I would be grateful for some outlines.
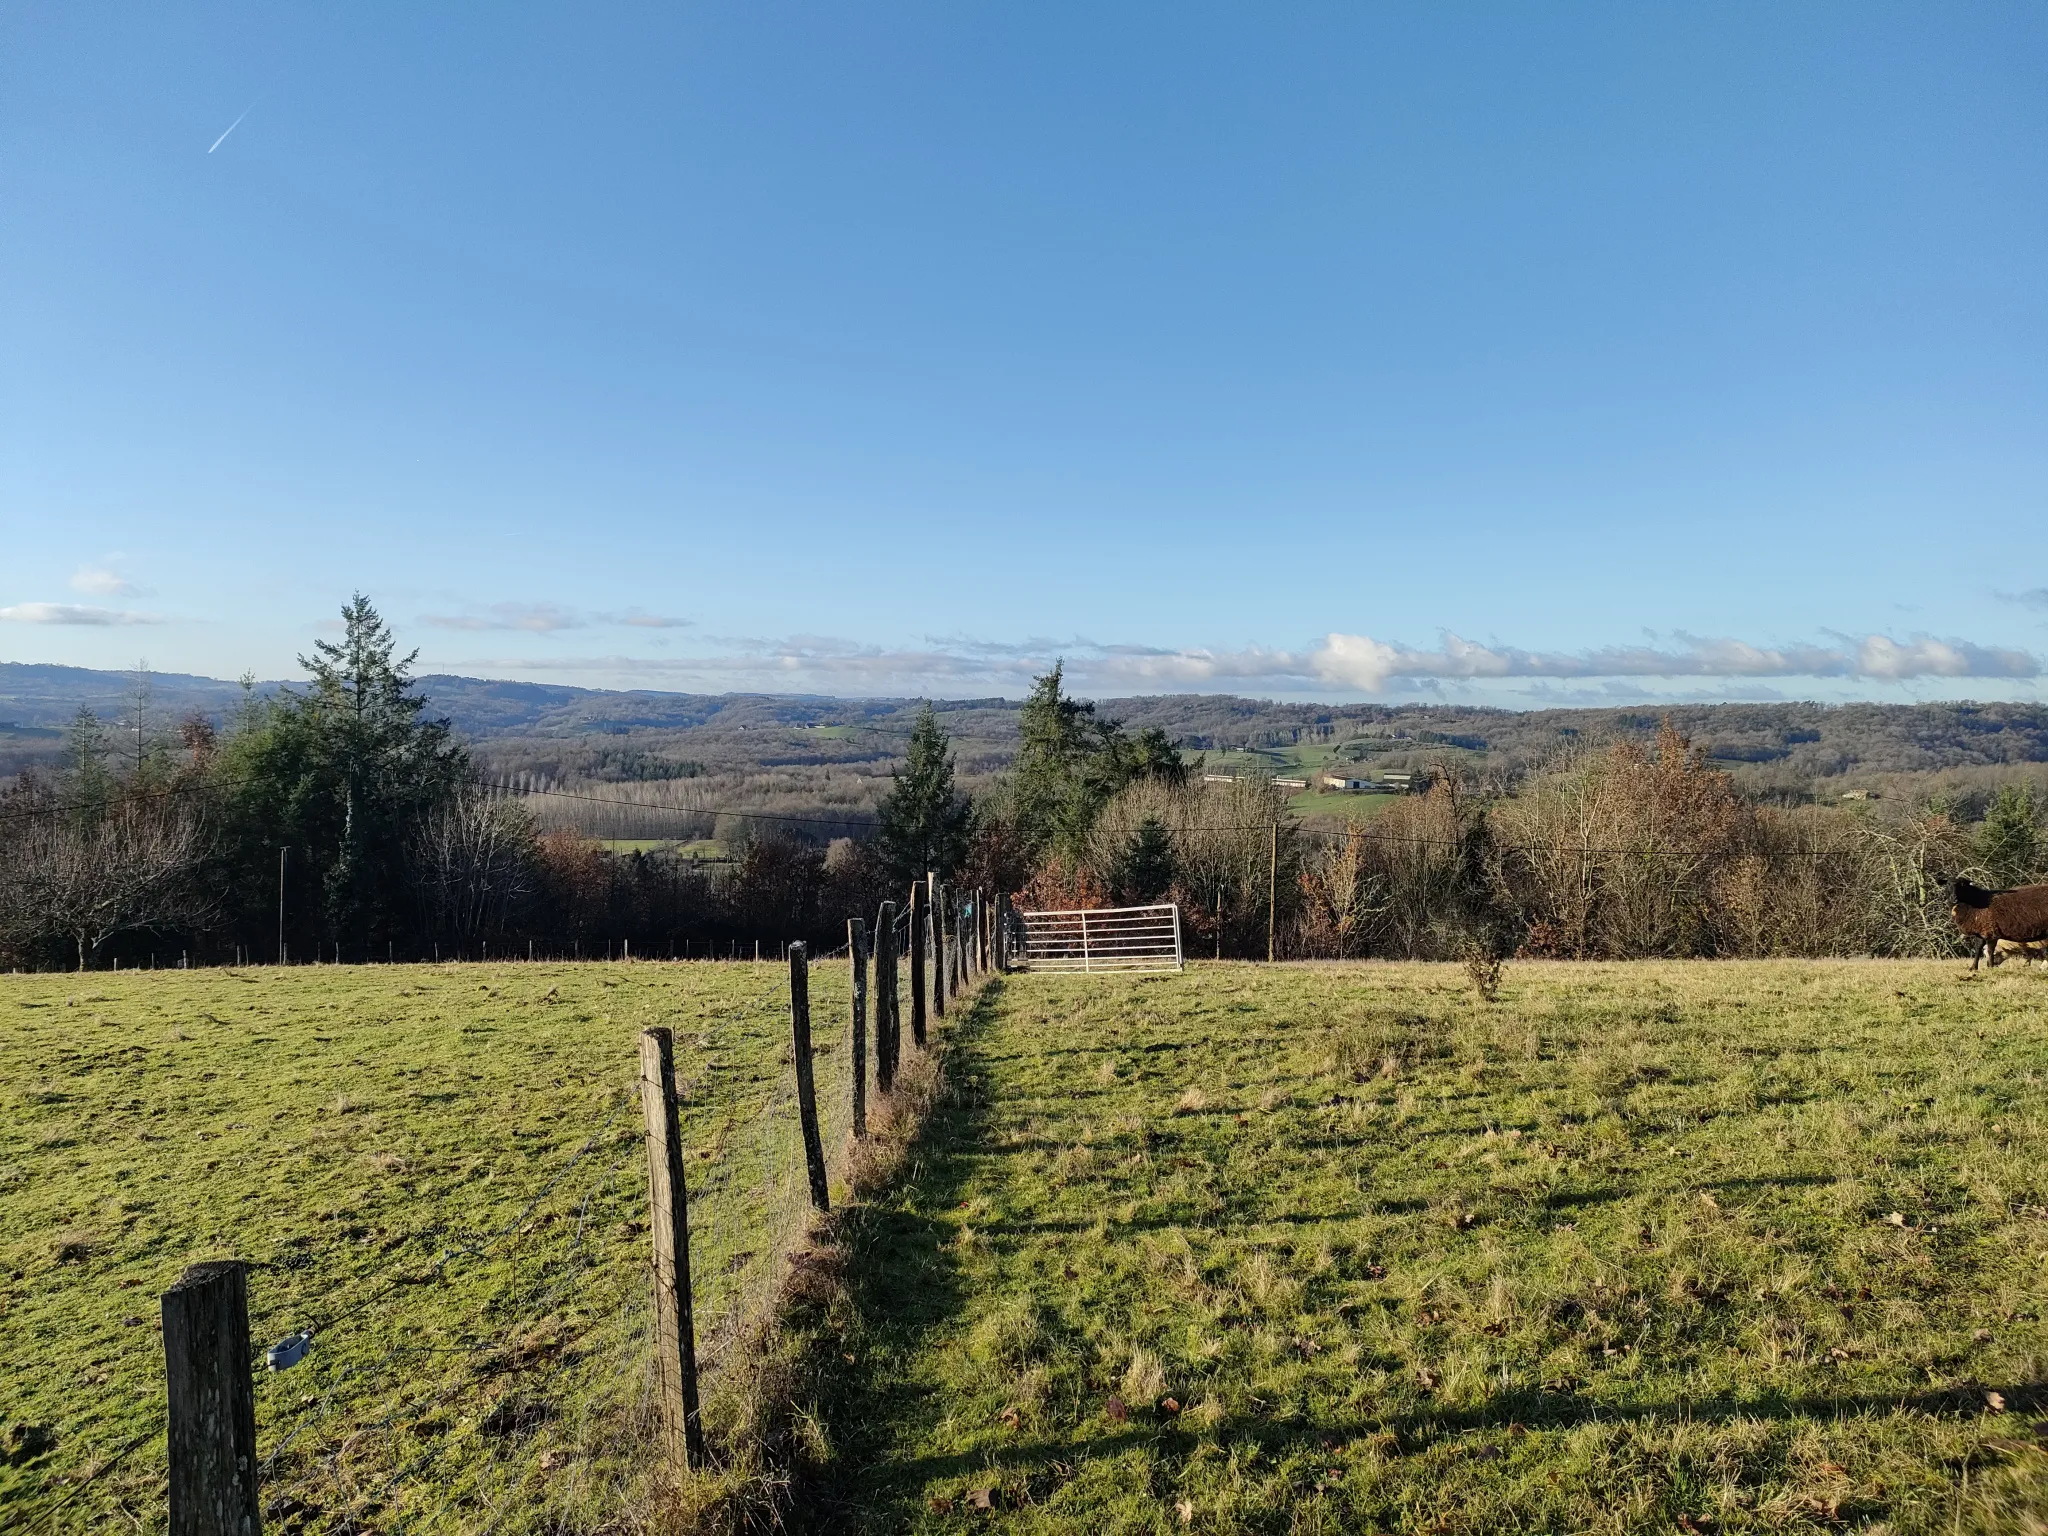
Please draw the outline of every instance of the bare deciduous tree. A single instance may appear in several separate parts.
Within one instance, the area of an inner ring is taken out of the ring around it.
[[[0,926],[21,949],[60,935],[74,944],[80,971],[109,939],[126,931],[204,923],[214,906],[194,877],[208,846],[201,818],[189,805],[128,801],[81,816],[52,805],[39,814],[23,815],[8,832],[0,857]]]
[[[423,914],[431,930],[459,940],[472,940],[503,930],[516,908],[534,889],[536,836],[531,815],[518,803],[477,791],[458,795],[420,823],[412,839],[411,859]]]

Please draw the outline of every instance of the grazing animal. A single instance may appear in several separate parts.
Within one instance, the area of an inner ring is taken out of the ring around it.
[[[1991,966],[1999,965],[2001,940],[2022,946],[2048,940],[2048,884],[2035,884],[2002,891],[1988,891],[1964,879],[1955,880],[1952,916],[1959,930],[1971,941],[1973,972],[1988,953]]]

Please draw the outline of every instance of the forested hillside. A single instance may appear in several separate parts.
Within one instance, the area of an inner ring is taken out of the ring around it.
[[[1292,703],[1219,695],[1164,695],[1101,699],[1097,710],[1134,730],[1157,729],[1188,751],[1288,747],[1316,741],[1349,746],[1345,756],[1395,769],[1446,756],[1515,773],[1541,765],[1569,743],[1650,737],[1666,719],[1748,789],[1780,795],[1806,790],[1820,779],[1879,787],[1884,776],[2048,763],[2048,706],[2022,703],[1822,704],[1808,702],[1709,704],[1517,711],[1456,705]],[[434,674],[417,681],[430,712],[446,717],[494,769],[616,782],[834,767],[868,772],[901,758],[921,700],[603,690]],[[240,683],[187,675],[0,663],[0,773],[61,752],[63,729],[85,705],[111,727],[132,726],[138,709],[166,731],[194,712],[222,725],[244,694]],[[969,780],[1004,768],[1015,751],[1020,701],[993,698],[935,703]],[[250,691],[267,697],[285,684],[254,681]]]

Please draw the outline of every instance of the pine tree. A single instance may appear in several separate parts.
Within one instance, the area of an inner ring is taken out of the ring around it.
[[[879,841],[883,862],[893,882],[901,884],[921,877],[929,871],[949,879],[966,856],[972,807],[954,787],[954,766],[947,737],[938,722],[935,710],[928,703],[922,710],[912,733],[905,770],[892,776],[892,787],[879,808]]]
[[[1167,894],[1173,883],[1178,865],[1170,832],[1157,816],[1145,816],[1118,852],[1112,872],[1112,880],[1120,898],[1135,903],[1149,902]]]
[[[79,825],[95,825],[105,816],[112,802],[115,783],[107,762],[110,746],[107,735],[96,713],[88,706],[80,705],[71,724],[68,746],[67,797]]]
[[[2038,871],[2043,840],[2040,815],[2030,786],[2008,784],[2000,788],[1980,827],[1976,839],[1979,856],[1997,886],[2012,886],[2027,883]]]
[[[1127,737],[1118,723],[1098,717],[1093,704],[1074,700],[1063,690],[1063,664],[1036,680],[1020,711],[1020,742],[1012,784],[1016,824],[1035,857],[1049,846],[1079,854],[1100,808],[1129,782],[1150,778],[1172,785],[1185,784],[1188,769],[1178,750],[1157,727]]]
[[[427,702],[416,690],[411,671],[415,654],[399,657],[389,630],[368,599],[359,593],[342,609],[343,635],[339,642],[321,642],[300,662],[311,673],[310,686],[264,705],[251,700],[241,729],[223,754],[222,778],[241,781],[229,808],[228,825],[244,880],[243,905],[259,910],[274,900],[279,845],[291,848],[289,901],[294,948],[316,937],[341,942],[349,953],[381,952],[385,939],[400,937],[409,895],[408,840],[470,778],[470,762],[447,721],[423,717]]]

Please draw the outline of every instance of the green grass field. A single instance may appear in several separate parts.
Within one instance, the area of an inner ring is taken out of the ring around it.
[[[716,1355],[720,1321],[769,1274],[772,1243],[802,1217],[789,1069],[786,971],[778,964],[385,966],[0,977],[0,1528],[162,1532],[165,1528],[159,1294],[193,1261],[230,1255],[251,1261],[252,1330],[259,1347],[309,1324],[318,1330],[306,1363],[256,1381],[269,1530],[505,1530],[581,1531],[640,1498],[646,1470],[648,1319],[644,1149],[635,1083],[638,1031],[652,1024],[673,1028],[687,1101],[700,1336]],[[845,965],[815,967],[812,993],[827,1132],[844,1135]],[[138,1438],[129,1455],[86,1486],[82,1480]]]
[[[820,1528],[874,1532],[2042,1531],[2048,1514],[2048,1330],[2048,979],[2013,968],[1972,977],[1951,963],[1511,964],[1498,1003],[1481,1003],[1457,967],[1200,965],[1183,976],[1141,979],[1022,977],[997,983],[951,1039],[944,1099],[905,1182],[857,1214],[841,1234],[848,1292],[810,1312],[824,1468],[813,1514]]]
[[[725,846],[715,840],[705,839],[616,838],[598,840],[607,852],[628,854],[635,853],[667,853],[690,859],[721,859],[727,856]]]
[[[1289,796],[1288,809],[1297,816],[1330,818],[1345,822],[1366,822],[1374,819],[1389,807],[1399,802],[1404,796],[1392,794],[1374,794],[1333,791],[1324,792],[1312,789]]]
[[[1015,977],[993,985],[947,1037],[950,1083],[899,1183],[841,1222],[844,1286],[798,1316],[812,1398],[801,1431],[823,1471],[804,1488],[798,1523],[850,1531],[2040,1531],[2047,1506],[2048,978],[2013,967],[1972,977],[1951,963],[1511,964],[1498,1003],[1481,1003],[1457,967],[1205,965],[1159,979]],[[639,1029],[674,1027],[688,1096],[699,1303],[715,1357],[719,1317],[762,1288],[777,1241],[801,1226],[780,965],[337,967],[0,979],[0,1527],[164,1531],[158,1294],[191,1261],[248,1258],[257,1344],[317,1325],[308,1361],[257,1383],[269,1531],[603,1531],[648,1506],[645,1180],[632,1077]],[[844,1136],[844,966],[819,966],[813,982],[829,1140]]]

